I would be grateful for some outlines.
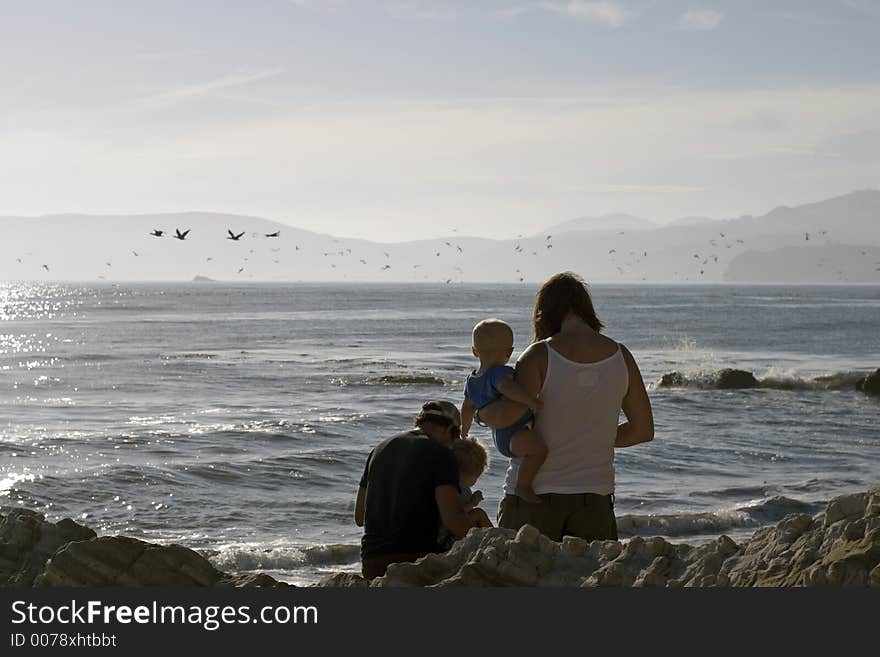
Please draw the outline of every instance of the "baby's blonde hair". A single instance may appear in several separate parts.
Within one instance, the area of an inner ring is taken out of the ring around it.
[[[481,321],[474,327],[472,339],[473,346],[477,353],[484,354],[491,352],[499,352],[513,347],[513,331],[509,324],[497,318],[490,318]]]
[[[487,468],[489,459],[488,452],[484,445],[478,441],[473,439],[461,439],[454,441],[452,448],[458,465],[459,471],[472,475],[478,476],[484,472]]]

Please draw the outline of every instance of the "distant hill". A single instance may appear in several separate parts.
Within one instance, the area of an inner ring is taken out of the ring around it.
[[[677,226],[689,226],[705,224],[717,221],[717,220],[708,217],[696,216],[691,216],[678,219],[666,225]]]
[[[657,228],[657,224],[647,219],[625,214],[610,214],[601,216],[595,217],[584,216],[550,226],[542,232],[549,234],[558,234],[570,232],[616,231],[637,230],[648,230]]]
[[[785,247],[766,252],[747,251],[732,260],[725,276],[726,280],[738,282],[817,283],[867,283],[880,282],[880,246],[866,247],[854,245],[823,245],[819,246]]]
[[[874,250],[880,247],[880,192],[868,190],[798,207],[779,207],[762,216],[659,226],[630,215],[614,215],[563,222],[532,236],[509,240],[458,237],[386,244],[315,233],[258,217],[199,212],[121,216],[61,215],[32,218],[0,217],[0,228],[8,238],[0,242],[0,280],[131,281],[192,281],[196,276],[221,281],[252,281],[537,282],[561,270],[576,270],[592,282],[616,283],[637,282],[880,282],[880,259]],[[171,237],[176,228],[190,231],[184,241]],[[227,230],[246,233],[238,242],[228,239]],[[153,229],[165,231],[163,238],[151,236]],[[279,230],[279,237],[266,237]]]

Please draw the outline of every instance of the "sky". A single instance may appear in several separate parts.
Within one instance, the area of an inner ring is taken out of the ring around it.
[[[622,212],[666,222],[685,216],[731,217],[809,202],[880,184],[880,0],[681,2],[677,0],[418,0],[80,1],[0,1],[0,217],[60,213],[145,213],[199,210],[255,215],[334,235],[393,241],[456,234],[507,238],[580,216]]]

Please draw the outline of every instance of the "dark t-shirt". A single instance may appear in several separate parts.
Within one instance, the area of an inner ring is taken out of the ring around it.
[[[367,489],[365,508],[365,532],[362,539],[361,556],[367,558],[396,553],[425,553],[442,551],[437,542],[440,517],[435,496],[435,488],[446,484],[457,488],[459,479],[457,464],[452,450],[419,431],[415,430],[394,436],[380,443],[369,455],[360,485]]]

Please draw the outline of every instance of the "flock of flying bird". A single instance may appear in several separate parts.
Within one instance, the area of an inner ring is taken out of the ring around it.
[[[699,268],[699,276],[704,277],[709,267],[719,264],[719,256],[715,252],[721,247],[729,249],[746,244],[743,239],[728,238],[727,233],[719,232],[721,244],[717,238],[708,240],[708,245],[714,247],[707,253],[693,253],[694,266]],[[629,257],[621,262],[617,260],[619,255],[617,247],[607,251],[611,262],[621,276],[625,275],[642,262],[648,257],[648,250],[628,250]],[[545,235],[541,245],[543,249],[538,246],[526,249],[519,240],[523,240],[523,235],[518,235],[513,247],[514,253],[518,255],[525,255],[529,250],[532,256],[536,256],[542,251],[546,253],[553,249],[552,235]],[[164,238],[167,232],[174,239],[185,241],[191,229],[182,231],[177,227],[173,234],[161,229],[154,229],[148,234],[156,238]],[[336,251],[323,251],[322,256],[329,257],[352,255],[351,247]],[[227,228],[227,240],[238,242],[245,236],[246,231],[236,232]],[[456,279],[460,280],[463,273],[461,266],[455,266],[450,277],[445,279],[445,283],[450,284]],[[445,240],[444,245],[460,256],[464,251],[461,245]],[[521,283],[525,282],[525,276],[522,270],[517,267],[513,278]],[[263,234],[265,238],[279,238],[281,230]],[[811,242],[811,232],[804,232],[804,242]],[[386,271],[393,267],[386,261],[379,270]],[[817,230],[818,235],[827,238],[828,230]],[[411,266],[414,272],[422,267],[422,264],[416,264]],[[362,265],[368,265],[366,258],[358,258]],[[387,261],[391,257],[390,253],[382,251]],[[617,236],[627,235],[627,231],[618,231]],[[243,265],[236,273],[241,274],[246,270]],[[46,263],[41,266],[49,273],[50,269]],[[440,257],[442,252],[438,249],[433,255]],[[843,272],[838,270],[839,279],[843,280]],[[137,251],[131,250],[133,256],[140,256]],[[331,269],[336,269],[336,263],[330,263]],[[686,271],[684,280],[691,280]],[[645,281],[648,277],[642,276],[640,280]],[[690,274],[696,276],[696,268]],[[280,249],[273,248],[273,252],[277,253]],[[111,268],[111,263],[107,261],[106,266]],[[209,262],[214,259],[209,257],[205,260]],[[674,276],[681,277],[677,270]],[[296,250],[300,251],[300,246],[296,244]],[[867,255],[867,251],[862,251],[862,255]],[[279,263],[279,259],[274,259],[274,263]],[[824,267],[821,261],[817,266]],[[244,262],[249,259],[244,256]],[[18,263],[23,262],[18,257]],[[250,253],[255,253],[251,248]],[[102,274],[99,278],[105,278]]]

